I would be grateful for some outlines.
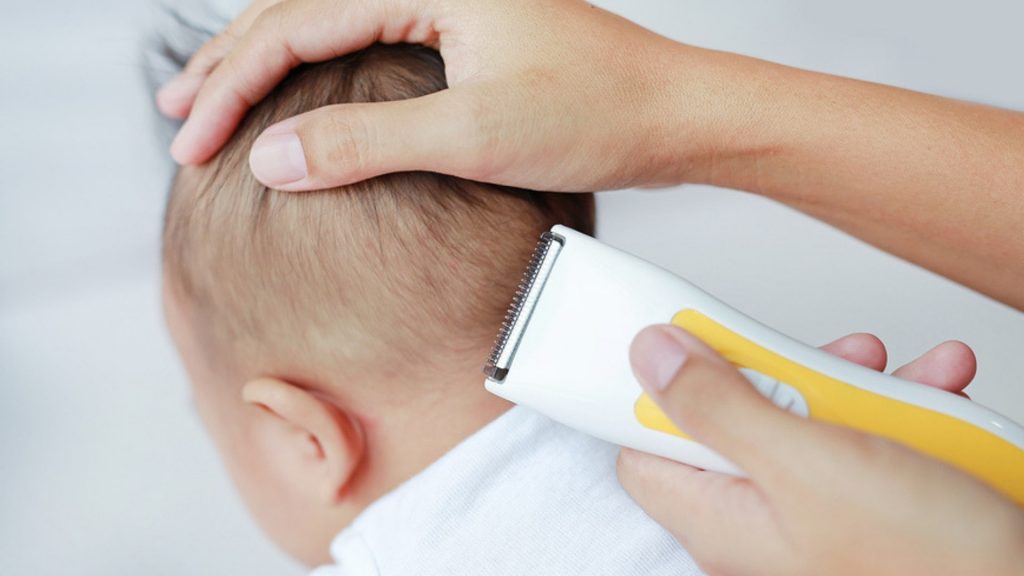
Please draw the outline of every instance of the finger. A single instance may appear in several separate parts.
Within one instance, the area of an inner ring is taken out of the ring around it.
[[[877,371],[884,371],[887,363],[887,353],[884,343],[874,335],[865,333],[855,333],[843,337],[822,346],[821,349],[833,355]]]
[[[623,448],[617,463],[618,478],[623,487],[643,510],[671,533],[695,558],[703,570],[712,573],[749,573],[766,565],[778,565],[772,556],[784,553],[779,541],[780,530],[766,498],[750,480],[729,475],[705,471],[659,457]],[[744,541],[743,554],[736,554],[736,537]]]
[[[183,72],[177,75],[160,88],[156,95],[156,104],[159,111],[166,116],[176,119],[183,119],[187,117],[190,111],[192,103],[206,76],[193,75]]]
[[[973,350],[964,343],[957,341],[947,341],[931,349],[913,361],[893,372],[895,376],[955,393],[961,393],[971,382],[976,374],[977,362]]]
[[[250,166],[256,178],[269,187],[289,191],[324,189],[359,181],[385,173],[425,169],[463,176],[476,152],[468,146],[475,139],[467,134],[475,129],[464,113],[462,89],[441,91],[415,99],[367,104],[345,104],[325,107],[291,118],[269,128],[255,140],[250,156]]]
[[[753,477],[775,473],[788,459],[790,440],[801,435],[799,427],[807,422],[776,407],[758,393],[735,368],[697,338],[676,326],[658,325],[643,329],[634,340],[630,350],[630,358],[634,373],[646,391],[676,425],[710,448],[733,462]]]
[[[231,50],[239,38],[245,34],[260,13],[270,6],[278,3],[283,0],[259,0],[248,7],[220,33],[213,37],[194,53],[182,71],[163,86],[158,92],[156,98],[158,109],[167,116],[181,119],[188,116],[195,98],[206,78]]]
[[[423,43],[431,40],[436,33],[433,26],[424,24],[414,2],[397,0],[385,3],[368,0],[293,0],[267,8],[261,13],[234,49],[210,75],[197,96],[190,115],[172,145],[172,156],[181,164],[198,164],[206,161],[222,147],[249,108],[265,96],[293,68],[303,62],[319,62],[366,47],[376,41]]]
[[[210,39],[192,56],[181,73],[173,78],[158,91],[156,99],[158,109],[164,114],[173,118],[184,119],[189,115],[195,98],[209,74],[229,52],[237,40],[229,31],[224,31]]]

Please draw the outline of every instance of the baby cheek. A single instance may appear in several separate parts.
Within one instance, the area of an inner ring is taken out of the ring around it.
[[[220,383],[193,381],[193,393],[196,410],[232,479],[242,489],[241,483],[256,473],[252,461],[253,441],[246,425],[245,408],[256,409],[243,404],[240,394],[236,396],[225,394],[223,389],[229,387]]]
[[[265,525],[265,517],[272,513],[268,509],[272,500],[274,480],[274,470],[270,469],[261,451],[261,440],[258,436],[258,430],[251,430],[246,424],[244,416],[240,414],[241,410],[224,409],[209,405],[199,411],[206,414],[203,418],[206,427],[220,455],[222,461],[238,492],[245,504],[261,524]]]
[[[229,412],[222,407],[223,402],[218,400],[215,393],[211,393],[210,386],[193,379],[192,386],[194,404],[201,421],[217,447],[222,450],[232,443],[228,439],[231,429]]]

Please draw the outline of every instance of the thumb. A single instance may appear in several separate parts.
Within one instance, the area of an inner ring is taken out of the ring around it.
[[[420,97],[398,101],[344,104],[323,107],[285,120],[266,129],[254,142],[249,159],[252,172],[259,181],[269,187],[286,191],[309,191],[345,185],[388,173],[423,169],[465,176],[474,152],[470,147],[475,129],[462,92],[450,89]]]
[[[642,330],[632,342],[630,357],[634,373],[645,390],[678,428],[731,461],[753,477],[778,470],[788,459],[785,447],[797,427],[806,422],[778,408],[758,393],[737,369],[700,340],[680,328],[670,325],[656,325]]]
[[[699,469],[655,456],[623,448],[617,462],[617,475],[623,487],[644,511],[673,535],[708,573],[748,574],[767,573],[766,567],[779,564],[789,552],[780,540],[781,528],[768,498],[751,480]],[[737,553],[735,537],[743,535],[743,553]]]

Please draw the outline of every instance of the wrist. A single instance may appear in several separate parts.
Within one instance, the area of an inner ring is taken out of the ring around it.
[[[807,75],[822,76],[769,62],[736,54],[683,46],[675,69],[673,90],[664,117],[676,119],[671,123],[676,183],[705,184],[740,190],[777,198],[786,188],[782,181],[785,174],[783,166],[799,156],[802,141],[809,140],[807,132],[814,129],[813,111],[808,108],[806,100],[798,106],[798,96]]]

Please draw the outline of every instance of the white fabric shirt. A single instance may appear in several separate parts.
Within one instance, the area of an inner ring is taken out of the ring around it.
[[[436,462],[368,507],[332,544],[331,553],[337,564],[316,569],[312,576],[472,575],[477,576],[585,574],[589,576],[672,575],[701,574],[693,561],[668,533],[644,514],[621,488],[614,473],[617,447],[569,429],[527,408],[515,407],[455,447]]]

